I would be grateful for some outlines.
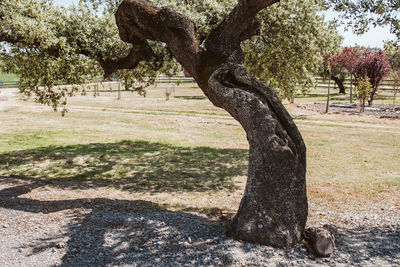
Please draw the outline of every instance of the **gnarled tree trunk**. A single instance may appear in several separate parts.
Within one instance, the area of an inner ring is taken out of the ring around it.
[[[221,107],[228,111],[242,125],[246,132],[250,147],[248,177],[245,192],[238,211],[233,220],[230,232],[234,237],[245,241],[261,243],[278,247],[291,246],[301,240],[307,217],[306,176],[306,149],[300,134],[288,113],[272,90],[248,74],[243,66],[235,64],[226,64],[213,73],[209,81],[209,86],[214,97],[221,103]]]
[[[198,83],[200,87],[213,104],[224,109],[240,122],[246,132],[250,147],[248,178],[245,192],[238,211],[233,220],[230,232],[237,239],[280,247],[291,246],[301,240],[307,218],[306,175],[306,150],[302,137],[289,114],[271,89],[248,74],[242,65],[244,58],[240,43],[258,33],[260,23],[255,17],[259,11],[279,1],[277,0],[239,0],[237,5],[223,22],[213,29],[201,47],[195,37],[193,24],[190,19],[166,7],[155,7],[144,0],[124,0],[116,12],[116,19],[121,39],[132,44],[132,52],[127,56],[117,61],[104,63],[103,68],[107,74],[121,68],[133,68],[142,60],[148,60],[151,56],[152,52],[147,40],[164,42],[178,61]]]

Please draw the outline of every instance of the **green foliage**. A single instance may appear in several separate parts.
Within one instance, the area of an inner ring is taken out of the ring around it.
[[[374,27],[378,25],[382,26],[386,25],[390,26],[391,31],[397,38],[397,40],[389,42],[398,46],[400,39],[400,19],[399,15],[400,7],[400,1],[396,0],[330,0],[325,1],[332,6],[337,11],[342,12],[342,18],[347,19],[348,26],[352,27],[354,32],[361,34],[366,32],[372,24]]]
[[[363,76],[365,77],[358,78],[356,82],[357,82],[357,84],[354,90],[355,90],[355,95],[358,100],[360,100],[362,107],[362,111],[364,111],[365,103],[368,99],[370,97],[371,93],[373,90],[372,86],[369,80],[368,76]]]
[[[3,0],[0,3],[0,59],[6,63],[3,69],[17,74],[21,81],[21,91],[24,95],[33,97],[38,102],[50,105],[55,109],[59,106],[65,107],[67,98],[79,92],[85,94],[82,84],[93,81],[93,77],[102,76],[101,62],[116,60],[128,54],[131,46],[120,40],[114,14],[121,0],[81,0],[77,6],[66,8],[55,6],[49,0],[27,0],[23,1]],[[247,55],[246,64],[251,72],[277,90],[282,97],[290,97],[300,88],[304,93],[312,84],[312,76],[316,71],[322,60],[322,56],[336,49],[340,40],[335,30],[325,23],[319,11],[323,10],[322,1],[310,0],[305,1],[295,0],[283,0],[279,5],[275,5],[259,14],[262,24],[262,36],[245,43],[243,47]],[[191,0],[183,1],[161,0],[151,0],[156,6],[167,6],[190,17],[196,28],[196,35],[201,46],[210,31],[224,19],[237,2],[225,0]],[[180,72],[180,65],[173,58],[169,50],[164,44],[149,41],[155,56],[148,62],[142,62],[133,70],[121,70],[115,74],[131,88],[144,87],[153,84],[157,75],[161,73],[170,76]],[[73,89],[56,85],[60,84],[76,84]]]
[[[116,60],[128,54],[131,46],[120,40],[111,6],[102,6],[90,4],[84,1],[77,6],[73,6],[67,9],[54,6],[50,1],[42,0],[31,0],[23,1],[5,0],[0,3],[0,41],[6,41],[8,45],[0,42],[0,58],[5,64],[1,66],[3,70],[15,73],[20,77],[20,90],[26,97],[33,97],[37,102],[49,105],[56,110],[58,106],[62,106],[64,115],[67,98],[79,92],[85,94],[83,87],[79,85],[92,81],[103,74],[100,64],[105,61]],[[172,57],[165,45],[153,42],[151,43],[155,56],[150,62],[142,63],[134,70],[124,70],[117,73],[124,81],[126,77],[133,83],[139,83],[144,87],[153,84],[158,71],[165,72],[172,76],[179,69],[179,65]],[[59,84],[76,84],[75,88],[60,87]],[[98,12],[102,9],[103,13]]]
[[[318,72],[323,60],[323,56],[329,53],[333,53],[339,46],[341,39],[336,30],[324,22],[324,18],[319,14],[323,9],[321,2],[310,0],[305,1],[295,0],[283,0],[279,4],[261,12],[259,16],[262,22],[262,31],[261,36],[252,39],[244,44],[244,49],[246,53],[246,66],[253,75],[262,80],[276,90],[280,97],[289,99],[295,95],[298,90],[304,93],[313,85],[313,75]]]

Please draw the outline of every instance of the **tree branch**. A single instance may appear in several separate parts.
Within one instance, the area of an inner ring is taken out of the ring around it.
[[[233,54],[236,50],[240,49],[240,43],[245,40],[250,38],[258,33],[260,25],[259,21],[255,17],[259,11],[275,3],[279,2],[279,0],[266,0],[262,1],[258,0],[239,0],[237,5],[223,22],[216,28],[212,31],[206,41],[205,45],[208,52],[215,54],[223,55],[224,57],[228,57]]]
[[[152,6],[147,0],[124,0],[119,7],[116,13],[116,19],[121,39],[126,42],[133,43],[139,40],[143,41],[147,39],[166,43],[174,56],[194,78],[198,76],[199,55],[201,50],[195,37],[194,30],[194,24],[189,18],[166,7],[159,8]]]
[[[142,60],[146,61],[150,60],[153,55],[153,51],[147,42],[140,39],[132,40],[132,44],[133,46],[127,56],[116,60],[109,60],[100,62],[101,65],[105,73],[103,77],[107,77],[117,70],[120,69],[134,69],[138,64]]]

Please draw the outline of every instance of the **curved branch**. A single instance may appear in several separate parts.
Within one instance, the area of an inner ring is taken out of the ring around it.
[[[240,86],[240,89],[252,94],[260,101],[269,108],[276,120],[281,124],[291,141],[296,147],[296,151],[301,159],[304,155],[305,159],[306,147],[304,141],[299,131],[292,118],[272,89],[250,75],[246,70],[244,66],[231,63],[227,63],[222,66],[216,71],[214,72],[209,81],[209,87],[218,88],[225,88],[224,91]],[[239,115],[230,113],[233,117],[243,124],[248,123],[248,121],[240,119]],[[217,102],[218,106],[226,109],[227,102],[225,100]],[[216,93],[221,95],[221,92]],[[227,95],[230,92],[226,92]],[[304,169],[305,167],[305,161],[304,163]]]
[[[223,22],[216,28],[212,31],[207,39],[205,44],[207,51],[211,51],[216,54],[222,54],[228,57],[238,49],[240,49],[240,43],[245,40],[250,38],[255,35],[257,35],[260,27],[260,23],[255,17],[259,11],[275,3],[279,2],[279,0],[239,0],[237,5]]]
[[[150,60],[153,55],[153,51],[147,42],[139,39],[137,40],[133,40],[132,43],[133,46],[127,56],[116,60],[109,60],[100,62],[101,65],[105,73],[103,77],[107,77],[115,71],[119,69],[133,69],[137,66],[140,61],[146,61]]]
[[[116,13],[116,19],[121,39],[126,42],[132,43],[138,40],[149,40],[158,41],[166,43],[174,56],[185,68],[195,79],[198,75],[199,55],[201,50],[195,37],[194,28],[194,24],[190,19],[183,15],[174,11],[167,7],[158,8],[153,6],[146,0],[124,0],[119,7]]]

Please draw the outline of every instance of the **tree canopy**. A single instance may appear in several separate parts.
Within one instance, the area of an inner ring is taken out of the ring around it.
[[[323,1],[306,0],[306,1],[293,0],[282,1],[278,4],[267,10],[262,11],[259,16],[262,22],[261,34],[245,43],[246,61],[246,66],[253,75],[262,80],[274,88],[280,96],[290,99],[298,90],[305,92],[313,85],[313,77],[318,73],[319,69],[322,64],[324,55],[331,53],[335,53],[338,49],[342,39],[332,25],[325,22],[321,12],[324,10]]]
[[[396,0],[329,0],[326,5],[333,7],[334,9],[342,14],[342,18],[347,19],[348,26],[351,26],[356,33],[363,33],[367,31],[370,26],[378,26],[389,25],[392,33],[396,36],[397,40],[391,43],[397,46],[400,40],[400,19],[399,15],[400,7],[400,1]]]
[[[135,51],[131,45],[120,40],[114,14],[121,0],[82,0],[79,5],[66,8],[56,6],[46,0],[29,0],[23,1],[5,0],[0,3],[0,39],[1,57],[7,64],[5,69],[19,74],[21,92],[28,96],[34,96],[36,101],[55,107],[66,104],[67,97],[79,92],[85,93],[83,87],[54,87],[58,84],[82,84],[101,76],[117,70],[117,76],[149,85],[153,83],[158,72],[173,75],[179,71],[179,65],[165,44],[152,41],[148,41],[153,54],[145,63],[135,62],[136,67],[132,69],[132,62],[129,62],[129,54]],[[323,8],[323,1],[309,1],[285,0],[260,14],[261,35],[243,44],[246,60],[246,65],[252,74],[276,88],[281,97],[291,97],[297,89],[298,84],[304,92],[312,83],[312,77],[321,63],[323,55],[336,49],[340,40],[335,30],[327,24],[319,13]],[[195,25],[195,35],[201,47],[205,47],[205,41],[211,30],[225,18],[235,5],[235,1],[219,0],[180,1],[160,0],[152,0],[154,6],[167,6],[189,17]],[[130,70],[118,70],[111,67],[117,64],[123,69],[125,67]],[[142,60],[147,56],[144,52]]]

